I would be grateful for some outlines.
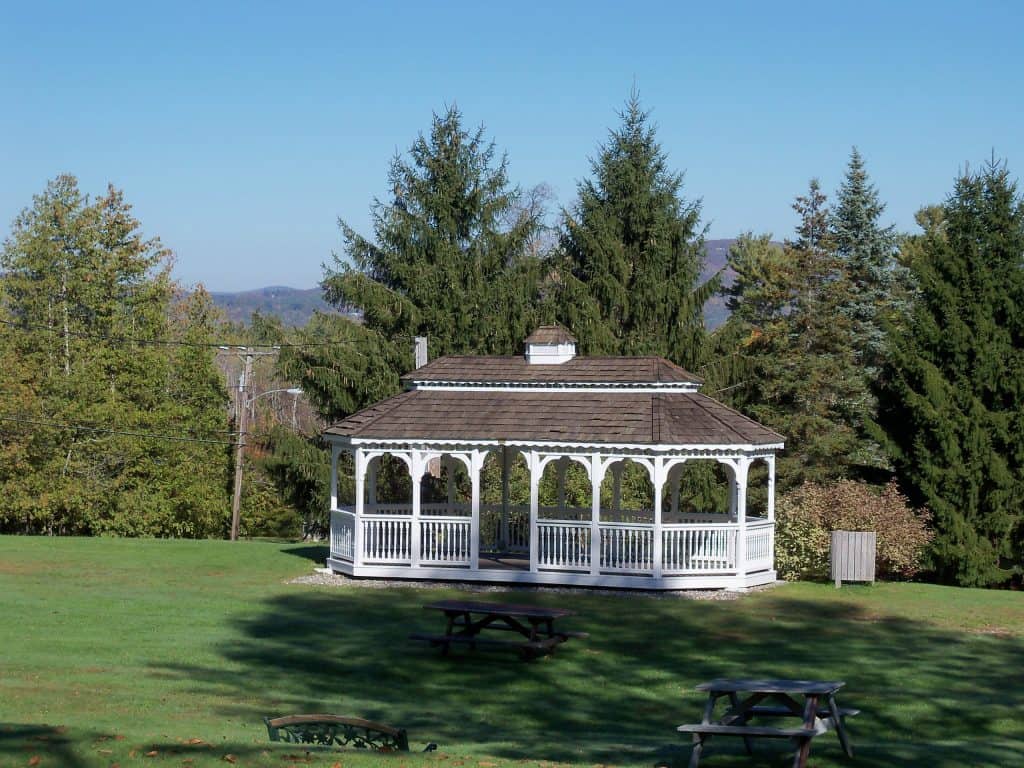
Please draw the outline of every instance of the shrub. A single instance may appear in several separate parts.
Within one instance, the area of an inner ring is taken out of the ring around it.
[[[882,489],[864,483],[844,480],[829,484],[805,483],[780,499],[777,512],[775,543],[777,570],[784,579],[828,579],[829,573],[830,532],[834,530],[875,531],[877,535],[876,573],[879,578],[910,578],[919,571],[923,554],[933,535],[928,526],[931,516],[927,509],[914,510],[892,481]]]

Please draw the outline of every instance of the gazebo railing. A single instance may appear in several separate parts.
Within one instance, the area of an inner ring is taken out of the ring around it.
[[[709,525],[685,524],[670,524],[662,527],[663,548],[663,574],[689,574],[711,572],[736,570],[736,540],[738,529],[737,524],[713,524]]]
[[[589,570],[591,559],[591,523],[542,520],[538,520],[538,567],[547,570]]]
[[[361,519],[362,549],[362,561],[367,564],[412,564],[412,516],[382,515],[363,515]]]
[[[465,517],[429,517],[420,519],[421,541],[421,552],[420,563],[435,565],[467,566],[471,564],[471,521]]]
[[[331,557],[354,563],[356,525],[361,535],[361,562],[367,565],[409,565],[413,562],[411,514],[401,514],[392,507],[382,513],[365,514],[358,520],[350,507],[333,510],[330,525]],[[740,526],[734,522],[691,522],[662,524],[662,574],[667,575],[724,574],[737,571],[737,544]],[[612,522],[602,520],[597,527],[599,537],[600,573],[654,575],[654,523]],[[537,566],[540,570],[591,572],[593,524],[588,520],[541,519],[537,521]],[[419,517],[421,565],[465,567],[471,566],[472,518],[466,515],[441,515],[439,508]],[[529,517],[527,509],[511,506],[503,533],[500,505],[481,505],[481,550],[501,546],[510,551],[529,552]],[[743,570],[749,573],[773,568],[774,521],[748,517],[745,526],[746,557]]]
[[[635,573],[653,573],[654,567],[653,551],[654,533],[654,524],[600,523],[600,569],[604,572]]]
[[[746,566],[748,571],[766,570],[772,568],[774,560],[773,546],[774,542],[774,522],[766,519],[759,519],[752,523],[748,518],[746,529]]]
[[[356,519],[354,512],[350,510],[339,509],[333,511],[330,518],[330,550],[332,556],[348,562],[353,562],[355,552],[354,543]]]

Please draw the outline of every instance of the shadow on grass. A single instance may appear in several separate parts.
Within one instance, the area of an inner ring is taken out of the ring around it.
[[[6,764],[33,765],[33,757],[38,764],[46,759],[45,765],[58,765],[64,768],[84,768],[89,764],[81,758],[81,744],[89,740],[94,742],[107,737],[99,734],[70,733],[66,727],[41,724],[9,723],[0,723],[0,762]]]
[[[849,727],[860,764],[878,766],[1024,765],[1022,712],[1024,708],[1023,645],[1022,639],[949,632],[922,622],[875,614],[860,605],[762,594],[733,601],[696,601],[538,592],[486,598],[569,607],[579,613],[565,627],[589,631],[591,638],[567,642],[555,655],[525,664],[509,653],[454,653],[447,658],[406,638],[411,631],[440,631],[439,617],[420,606],[452,591],[385,590],[349,588],[300,592],[268,599],[257,611],[235,622],[233,637],[220,648],[224,667],[175,666],[158,669],[198,693],[224,700],[223,713],[262,728],[262,716],[324,711],[361,716],[408,729],[413,750],[432,740],[443,750],[514,759],[649,766],[661,761],[685,765],[690,744],[674,732],[676,724],[699,721],[704,698],[692,686],[714,676],[846,679],[840,702],[864,711]],[[788,764],[787,745],[757,745],[757,758],[747,758],[736,740],[717,739],[708,750],[708,766]],[[811,757],[817,766],[848,765],[832,734],[814,740]]]
[[[320,565],[324,565],[329,554],[329,546],[325,544],[323,545],[316,545],[302,544],[300,545],[285,546],[281,548],[281,552],[291,555],[307,559]]]

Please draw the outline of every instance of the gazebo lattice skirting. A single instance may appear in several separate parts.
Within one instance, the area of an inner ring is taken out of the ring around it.
[[[660,358],[579,358],[565,329],[544,327],[527,340],[526,358],[442,357],[407,376],[408,391],[351,416],[324,431],[332,448],[329,568],[356,577],[531,583],[650,589],[713,588],[744,589],[776,580],[773,564],[775,451],[783,446],[781,436],[696,391],[701,380]],[[696,513],[680,510],[679,483],[685,465],[698,461],[718,463],[728,475],[728,509]],[[405,465],[411,479],[411,497],[407,503],[379,503],[377,475],[385,455]],[[622,508],[622,472],[629,461],[643,468],[653,490],[649,509]],[[748,478],[755,461],[766,466],[767,498],[763,516],[748,516]],[[590,506],[566,505],[565,474],[572,464],[582,465],[590,484]],[[481,475],[488,455],[500,462],[501,503],[481,503]],[[338,502],[338,467],[342,452],[351,452],[355,493],[351,504]],[[529,478],[529,504],[511,503],[510,482],[514,462],[524,462]],[[439,476],[441,467],[448,479],[446,500],[423,503],[421,480],[427,473]],[[541,478],[552,463],[556,472],[557,504],[541,505]],[[460,466],[468,474],[469,500],[456,501],[453,477]],[[611,489],[602,499],[602,485],[610,475]]]

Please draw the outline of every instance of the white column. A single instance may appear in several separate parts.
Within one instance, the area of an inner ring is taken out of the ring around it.
[[[367,473],[367,492],[368,498],[367,503],[371,510],[375,512],[378,501],[377,498],[377,485],[378,469],[381,459],[378,458],[368,462]]]
[[[767,519],[774,522],[775,516],[775,455],[765,457],[768,470],[767,491]]]
[[[624,466],[624,462],[619,461],[611,466],[613,481],[613,491],[612,510],[617,516],[621,511],[621,486],[622,474]]]
[[[593,453],[590,458],[590,472],[592,499],[591,512],[591,575],[597,576],[600,572],[600,550],[601,546],[600,533],[600,505],[601,469],[601,456]]]
[[[421,497],[421,482],[425,467],[421,451],[412,450],[410,454],[412,484],[411,535],[410,539],[411,549],[411,564],[414,568],[419,567],[421,556],[421,532],[420,519]]]
[[[361,566],[363,558],[363,527],[365,475],[367,462],[362,449],[356,448],[353,455],[354,471],[355,503],[354,509],[355,517],[353,529],[353,567]]]
[[[530,508],[529,531],[529,549],[530,571],[536,573],[538,569],[538,526],[539,486],[541,471],[539,454],[535,451],[531,451],[528,455],[530,476]]]
[[[510,518],[510,493],[511,451],[508,446],[502,446],[502,498],[499,536],[501,547],[505,549],[509,548],[510,536],[509,528]]]
[[[738,579],[744,578],[746,571],[746,496],[748,472],[751,461],[748,457],[743,457],[735,462],[735,492],[737,516],[736,571]]]
[[[728,513],[729,517],[732,522],[738,522],[738,517],[737,513],[738,507],[738,499],[737,495],[738,483],[738,474],[735,463],[728,464],[733,471],[732,483],[730,483],[729,504]]]
[[[339,446],[332,443],[331,450],[330,490],[330,499],[331,511],[338,509],[338,469],[340,450]]]
[[[663,563],[662,504],[662,491],[665,479],[664,460],[661,456],[654,458],[654,468],[652,482],[654,490],[653,507],[653,518],[654,516],[652,549],[653,565],[653,577],[658,580],[662,579]]]
[[[475,571],[479,570],[480,515],[480,475],[486,453],[475,449],[470,455],[471,505],[470,538],[470,568]]]

